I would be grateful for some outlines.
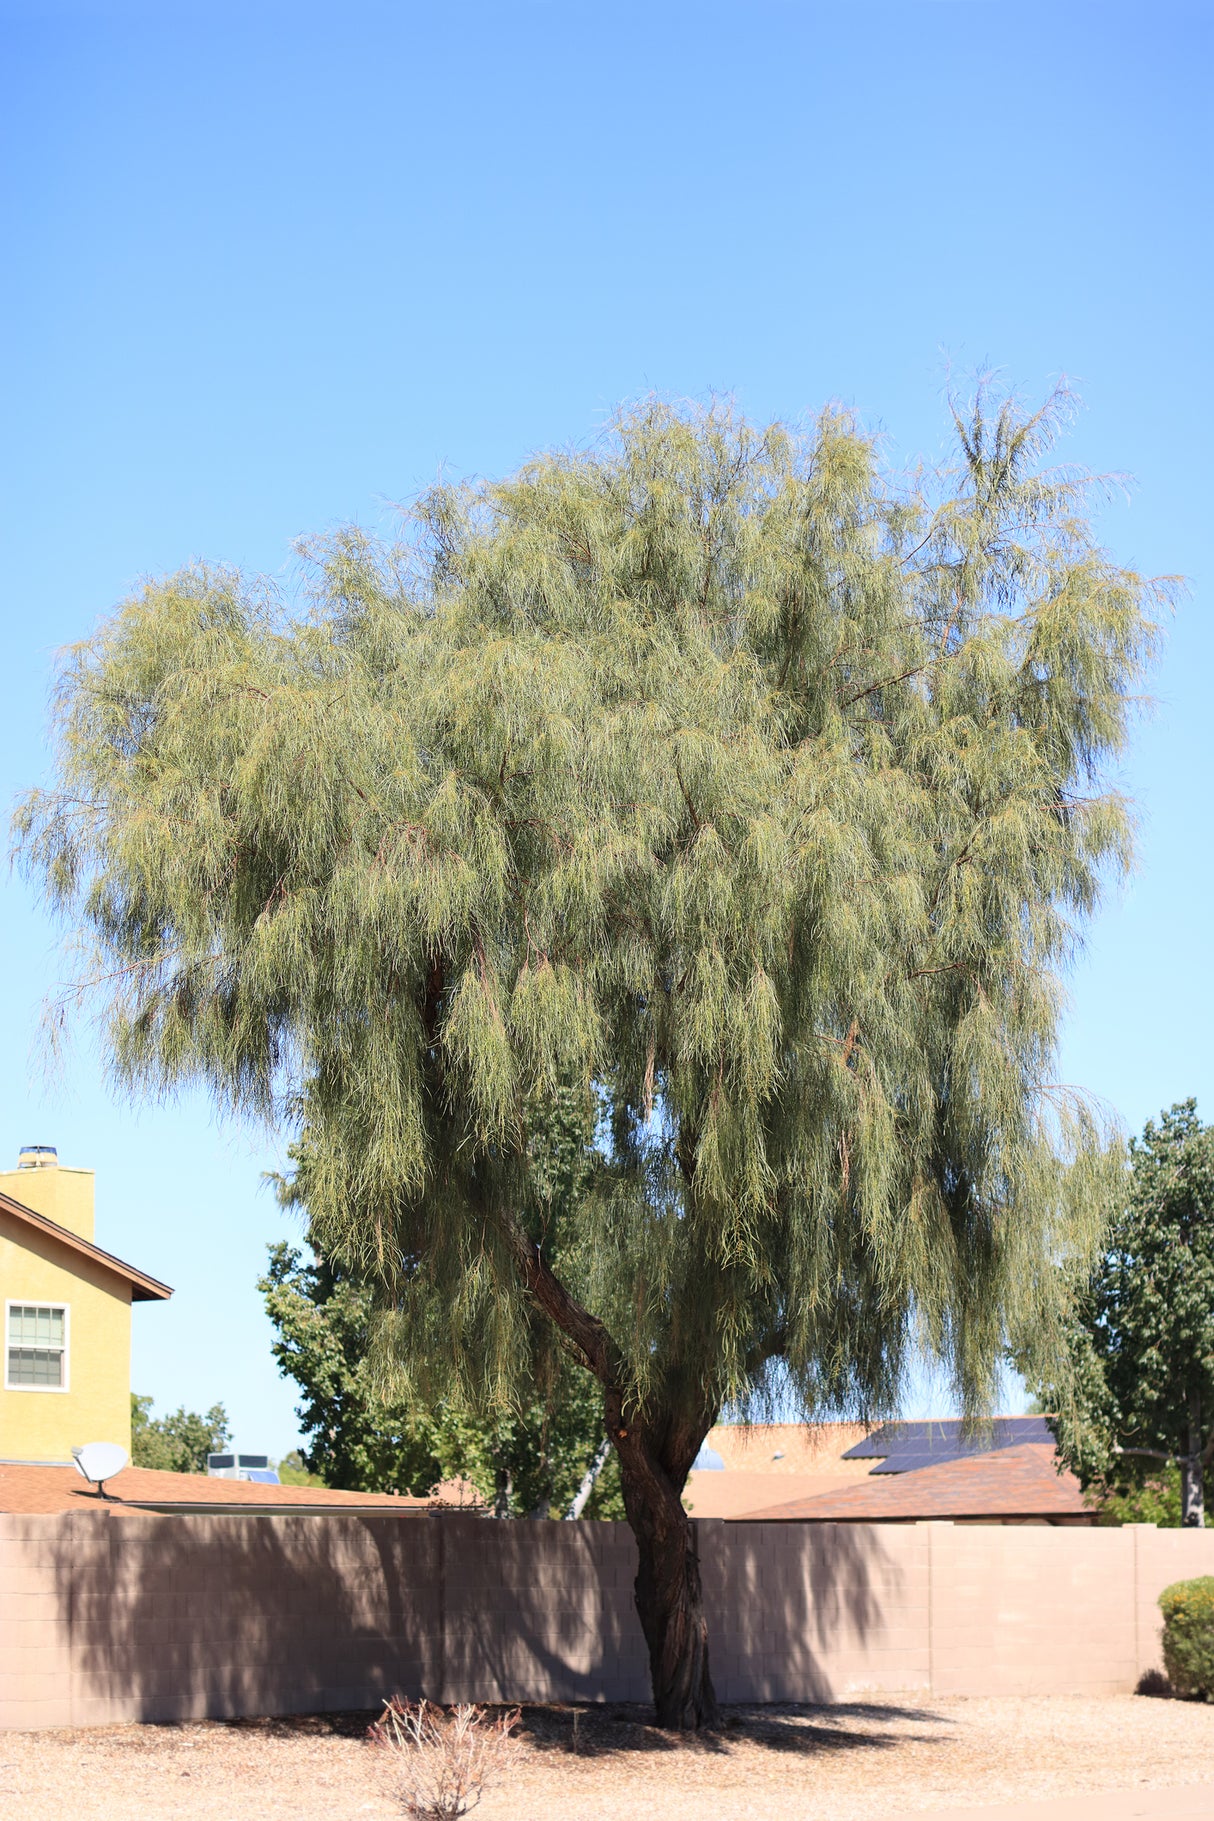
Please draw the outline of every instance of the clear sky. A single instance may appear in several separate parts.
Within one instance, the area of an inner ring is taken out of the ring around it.
[[[1140,874],[1099,919],[1074,980],[1063,1073],[1100,1095],[1131,1127],[1188,1093],[1214,1118],[1211,967],[1211,245],[1213,14],[1208,4],[905,0],[554,3],[366,4],[0,0],[0,131],[3,135],[3,363],[0,798],[43,776],[45,704],[56,648],[84,634],[143,577],[202,555],[277,574],[296,535],[353,519],[372,527],[437,473],[501,473],[537,447],[587,437],[622,397],[729,389],[752,415],[793,417],[840,398],[888,434],[891,460],[941,453],[947,375],[991,364],[1032,395],[1066,372],[1087,401],[1067,457],[1136,477],[1132,497],[1105,512],[1105,538],[1124,561],[1190,578],[1124,778],[1143,816]],[[202,1103],[130,1109],[109,1095],[87,1034],[53,1085],[31,1063],[41,997],[64,973],[47,920],[15,877],[0,885],[0,1161],[26,1141],[58,1143],[63,1161],[98,1169],[99,1241],[177,1286],[172,1303],[135,1308],[134,1385],[164,1405],[227,1403],[241,1447],[292,1446],[294,1389],[277,1378],[255,1284],[269,1240],[292,1232],[258,1179],[279,1161],[271,1136],[218,1130]]]

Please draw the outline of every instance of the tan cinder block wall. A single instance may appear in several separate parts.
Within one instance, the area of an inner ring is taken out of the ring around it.
[[[631,1598],[636,1549],[624,1525],[494,1521],[461,1515],[167,1516],[84,1513],[53,1517],[0,1516],[0,1726],[23,1728],[366,1707],[396,1689],[445,1701],[648,1699],[647,1655]],[[1130,1688],[1159,1657],[1158,1592],[1171,1581],[1214,1571],[1214,1531],[1102,1530],[1000,1526],[735,1524],[705,1521],[697,1525],[718,1691],[726,1701],[832,1701],[866,1689],[927,1694],[1098,1693]]]
[[[932,1525],[920,1526],[928,1534],[931,1563],[931,1687],[938,1694],[980,1692],[992,1694],[1032,1694],[1065,1691],[1097,1694],[1132,1689],[1137,1679],[1134,1535],[1122,1529]]]
[[[922,1525],[731,1523],[719,1519],[697,1525],[710,1627],[710,1661],[718,1694],[726,1701],[811,1701],[836,1699],[854,1689],[926,1689],[929,1685],[928,1618],[928,1548]]]

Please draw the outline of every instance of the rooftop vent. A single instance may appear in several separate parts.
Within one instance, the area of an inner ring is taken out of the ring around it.
[[[278,1473],[270,1466],[269,1457],[265,1454],[235,1453],[208,1453],[207,1462],[207,1473],[209,1477],[273,1484],[280,1483]]]
[[[57,1150],[55,1146],[45,1145],[27,1145],[22,1147],[19,1153],[18,1169],[31,1169],[57,1166],[58,1162]]]

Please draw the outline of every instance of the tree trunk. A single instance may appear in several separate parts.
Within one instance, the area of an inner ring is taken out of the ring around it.
[[[573,1344],[578,1359],[603,1385],[606,1430],[620,1460],[625,1509],[640,1553],[634,1597],[649,1651],[656,1722],[661,1726],[684,1731],[715,1725],[718,1709],[709,1671],[707,1631],[695,1531],[680,1499],[688,1471],[715,1416],[715,1405],[705,1409],[703,1399],[692,1396],[679,1417],[668,1410],[663,1421],[648,1423],[625,1416],[625,1389],[631,1378],[624,1356],[605,1325],[574,1298],[547,1264],[540,1247],[505,1209],[486,1210],[509,1245],[526,1292]]]
[[[565,1519],[570,1521],[579,1519],[592,1493],[609,1455],[611,1446],[609,1438],[604,1438],[579,1486],[578,1490],[568,1510],[565,1514]]]
[[[1191,1392],[1189,1400],[1187,1451],[1181,1462],[1182,1498],[1181,1527],[1204,1527],[1204,1495],[1200,1399],[1196,1392]]]
[[[626,1512],[638,1546],[639,1560],[634,1599],[648,1647],[656,1724],[674,1730],[691,1730],[714,1726],[719,1714],[709,1668],[708,1637],[695,1528],[681,1502],[681,1485],[660,1465],[642,1439],[625,1432],[617,1437]]]

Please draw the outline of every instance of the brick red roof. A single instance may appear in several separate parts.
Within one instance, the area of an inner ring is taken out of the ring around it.
[[[1071,1472],[1057,1473],[1054,1448],[1038,1444],[1024,1444],[904,1473],[869,1477],[862,1483],[738,1514],[744,1520],[858,1522],[940,1519],[1090,1521],[1092,1515],[1084,1504],[1078,1480]]]
[[[402,1513],[431,1509],[431,1499],[227,1480],[196,1474],[174,1473],[129,1466],[105,1486],[110,1498],[102,1499],[73,1466],[0,1463],[0,1513],[43,1514],[92,1511],[113,1516],[151,1510],[170,1512],[187,1510],[316,1513],[370,1509]]]
[[[721,1456],[725,1470],[699,1469],[689,1475],[683,1501],[694,1517],[732,1519],[775,1504],[816,1496],[840,1486],[867,1479],[873,1464],[872,1459],[843,1460],[844,1452],[869,1434],[869,1428],[859,1423],[719,1424],[709,1431],[704,1445]]]

